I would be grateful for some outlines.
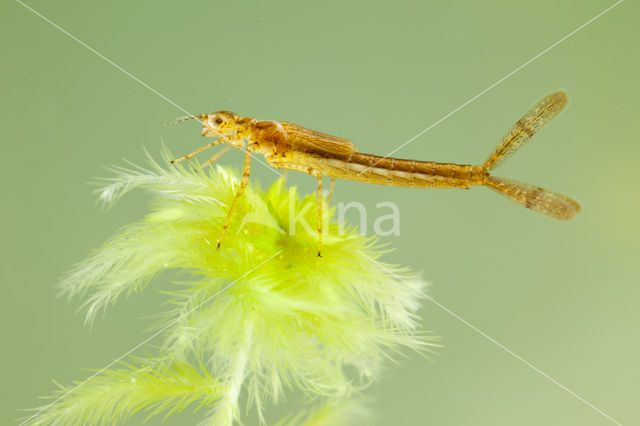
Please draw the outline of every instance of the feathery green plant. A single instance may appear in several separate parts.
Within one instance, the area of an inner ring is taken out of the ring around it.
[[[423,352],[435,344],[433,339],[418,330],[416,313],[425,283],[406,270],[378,262],[382,251],[373,239],[342,228],[330,220],[325,226],[323,258],[317,257],[317,220],[315,195],[300,198],[295,188],[287,189],[281,178],[266,191],[248,187],[235,209],[223,248],[216,250],[217,237],[239,184],[237,178],[222,168],[203,170],[192,164],[163,167],[149,157],[149,167],[116,168],[99,193],[101,200],[110,205],[137,186],[159,194],[146,218],[124,228],[84,261],[75,266],[63,279],[62,291],[70,297],[83,297],[87,324],[121,296],[143,291],[158,272],[177,267],[191,272],[193,280],[176,284],[176,289],[168,294],[173,308],[163,313],[157,331],[163,340],[154,359],[134,359],[116,369],[101,371],[77,387],[61,387],[52,404],[44,407],[29,420],[28,424],[117,424],[139,410],[151,415],[181,411],[193,402],[196,408],[208,407],[205,424],[231,425],[239,420],[239,396],[246,391],[248,406],[255,405],[262,424],[265,401],[277,403],[287,389],[301,389],[312,397],[320,397],[329,404],[308,416],[303,424],[329,424],[331,416],[347,406],[334,403],[358,390],[375,378],[383,360],[404,347]]]

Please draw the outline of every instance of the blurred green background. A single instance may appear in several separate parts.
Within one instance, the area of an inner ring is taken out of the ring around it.
[[[354,140],[359,150],[383,155],[437,121],[614,3],[607,0],[446,2],[403,1],[313,2],[120,1],[100,2],[50,2],[30,0],[31,7],[148,85],[142,85],[13,0],[0,3],[2,168],[1,251],[1,365],[0,424],[12,424],[54,389],[52,378],[66,385],[89,374],[85,368],[100,368],[148,336],[149,315],[160,310],[163,297],[152,290],[120,302],[90,329],[76,311],[79,304],[55,298],[55,285],[61,275],[122,226],[144,215],[150,198],[137,191],[106,214],[97,207],[90,179],[110,175],[103,167],[128,159],[141,164],[144,148],[157,155],[163,140],[175,154],[187,152],[202,144],[196,122],[167,128],[161,124],[185,113],[175,105],[196,113],[228,109],[244,115],[288,121]],[[423,271],[435,300],[622,424],[639,424],[640,355],[637,264],[639,260],[638,137],[638,2],[626,1],[531,63],[396,153],[398,157],[480,164],[509,126],[542,96],[560,88],[570,92],[570,106],[498,173],[575,196],[585,211],[571,222],[558,222],[516,206],[485,189],[426,191],[338,182],[334,201],[362,201],[376,218],[376,202],[392,201],[401,208],[401,236],[383,239],[398,249],[384,259]],[[437,305],[427,302],[421,311],[423,327],[443,337],[445,345],[431,363],[413,354],[392,363],[368,391],[376,425],[603,425],[616,424]],[[268,185],[277,175],[254,162],[252,181]],[[289,173],[290,179],[307,193],[315,190],[314,178]],[[170,417],[166,425],[195,424],[197,417],[187,414]],[[220,162],[240,169],[241,154],[227,154]],[[170,275],[161,276],[155,286],[170,285]],[[271,419],[295,406],[270,410]]]

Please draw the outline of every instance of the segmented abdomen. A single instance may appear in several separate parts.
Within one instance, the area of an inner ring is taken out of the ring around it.
[[[471,185],[482,185],[484,181],[484,172],[481,166],[463,165],[459,164],[430,162],[383,157],[357,152],[341,158],[326,158],[318,156],[305,156],[304,161],[309,166],[319,170],[325,175],[343,179],[392,186],[432,188],[467,188]]]

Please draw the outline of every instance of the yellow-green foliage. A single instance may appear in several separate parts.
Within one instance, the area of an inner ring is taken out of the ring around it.
[[[295,188],[289,190],[280,179],[265,192],[249,186],[237,206],[222,247],[215,249],[224,218],[239,186],[237,178],[222,168],[203,171],[193,165],[164,167],[149,159],[150,168],[116,169],[116,174],[99,193],[101,200],[111,203],[130,190],[140,186],[159,195],[144,220],[127,226],[84,261],[74,267],[61,283],[65,294],[84,297],[87,323],[121,295],[143,291],[155,274],[167,269],[180,268],[192,272],[194,280],[176,284],[176,290],[168,295],[174,308],[163,314],[158,357],[150,362],[159,367],[134,367],[104,372],[42,412],[31,421],[57,419],[60,424],[112,423],[137,410],[150,407],[153,412],[182,410],[191,400],[212,406],[206,420],[212,424],[231,424],[239,419],[238,396],[247,391],[249,404],[255,404],[262,416],[264,398],[276,403],[286,389],[295,388],[326,399],[342,398],[374,379],[384,358],[403,347],[424,351],[433,343],[417,329],[415,313],[424,283],[404,270],[379,263],[380,248],[376,248],[375,241],[354,231],[340,230],[334,222],[325,227],[323,258],[316,257],[317,235],[317,215],[315,194],[300,199]],[[310,226],[291,221],[291,215],[303,217]],[[104,398],[96,396],[105,382],[109,390]],[[193,394],[187,399],[182,392],[191,386]],[[348,376],[346,369],[357,372]],[[187,367],[194,363],[202,368]]]
[[[36,425],[53,424],[87,425],[100,424],[119,424],[135,413],[142,410],[147,411],[148,417],[165,412],[166,416],[182,410],[197,401],[196,409],[211,406],[222,397],[225,391],[224,387],[203,368],[199,371],[186,363],[173,362],[164,364],[153,360],[140,360],[135,364],[123,363],[125,368],[107,370],[85,382],[80,382],[68,387],[62,386],[52,398],[63,397],[40,415],[35,417],[30,424]]]

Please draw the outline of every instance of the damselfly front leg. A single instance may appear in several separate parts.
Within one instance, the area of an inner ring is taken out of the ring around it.
[[[190,159],[199,153],[211,147],[218,145],[222,143],[227,143],[228,141],[226,137],[222,137],[205,145],[188,154],[173,160],[171,160],[171,165],[181,161]]]
[[[318,170],[311,167],[290,163],[272,162],[271,164],[278,168],[299,171],[312,175],[318,179],[317,198],[318,222],[318,247],[317,256],[321,257],[323,221],[322,220],[322,206],[323,202],[322,187],[322,173]]]

